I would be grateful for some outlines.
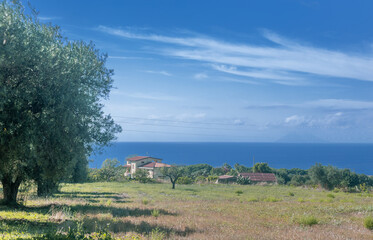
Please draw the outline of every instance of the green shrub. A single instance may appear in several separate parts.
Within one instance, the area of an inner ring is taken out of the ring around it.
[[[189,178],[191,177],[184,176],[186,177],[180,177],[178,178],[176,183],[179,184],[183,184],[188,185],[186,184],[191,184],[193,183],[193,179]]]
[[[364,220],[364,225],[367,229],[372,230],[373,230],[373,217],[371,216],[367,216]]]
[[[278,199],[274,197],[268,197],[262,200],[265,202],[277,202],[282,200],[280,199]]]
[[[142,204],[147,205],[149,202],[149,200],[145,199],[143,199],[142,202]]]
[[[296,195],[292,192],[289,192],[288,194],[289,196],[293,196]]]
[[[250,179],[246,177],[238,176],[237,179],[237,184],[243,185],[247,185],[251,183]]]
[[[218,176],[212,175],[211,175],[207,177],[208,182],[215,182],[218,178]]]
[[[197,178],[196,176],[195,182],[198,183],[202,183],[206,182],[207,178],[203,176],[198,176]]]
[[[330,193],[326,195],[328,196],[327,197],[331,198],[335,198],[335,195],[331,193]]]
[[[299,224],[305,226],[311,226],[317,224],[318,224],[318,220],[313,216],[304,216],[300,218],[299,217],[298,222]]]
[[[252,197],[247,200],[249,202],[257,202],[260,200],[258,198]]]
[[[153,229],[150,235],[150,239],[153,240],[162,240],[166,238],[166,234],[158,228],[154,228],[156,229]]]
[[[239,195],[243,194],[243,191],[241,190],[237,190],[234,192],[238,195],[236,196],[241,196]]]
[[[152,216],[157,218],[158,216],[159,218],[160,212],[160,211],[156,209],[153,209],[151,212],[151,214]]]
[[[297,201],[302,203],[306,201],[302,198],[298,198]]]

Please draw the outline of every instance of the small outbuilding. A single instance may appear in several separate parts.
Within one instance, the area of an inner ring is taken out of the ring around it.
[[[223,176],[219,176],[216,182],[217,183],[232,183],[236,182],[237,178],[235,176],[225,175],[221,175]]]

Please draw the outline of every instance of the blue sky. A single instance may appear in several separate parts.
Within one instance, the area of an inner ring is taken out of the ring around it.
[[[35,0],[30,2],[38,11],[41,22],[59,25],[64,35],[72,40],[93,41],[101,51],[108,54],[107,66],[115,71],[115,86],[105,108],[125,130],[117,136],[119,141],[214,141],[269,142],[280,140],[334,142],[373,142],[373,54],[372,1],[308,1],[304,0],[222,1],[215,0],[207,1],[82,1],[49,1]]]

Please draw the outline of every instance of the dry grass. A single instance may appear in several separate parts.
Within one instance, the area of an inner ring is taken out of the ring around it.
[[[373,213],[373,195],[363,194],[333,193],[334,198],[328,197],[330,193],[315,189],[308,189],[280,186],[199,185],[180,185],[173,191],[170,184],[108,183],[89,183],[85,184],[70,184],[62,186],[62,193],[50,199],[38,199],[34,197],[29,197],[26,208],[19,212],[18,220],[24,214],[37,214],[34,220],[29,220],[15,224],[9,209],[0,206],[0,233],[6,229],[16,234],[21,232],[19,225],[23,225],[22,230],[31,234],[37,234],[53,227],[63,231],[80,221],[87,231],[95,231],[99,228],[106,228],[119,238],[141,235],[145,239],[301,239],[373,239],[373,232],[364,227],[364,219]],[[316,224],[307,224],[308,220]],[[237,195],[237,191],[243,192]]]

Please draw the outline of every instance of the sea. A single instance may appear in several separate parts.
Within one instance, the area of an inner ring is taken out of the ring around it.
[[[277,168],[294,168],[307,169],[318,163],[335,166],[339,168],[347,168],[357,173],[361,173],[369,175],[373,175],[373,144],[344,144],[324,143],[320,144],[312,143],[244,143],[202,142],[115,142],[110,146],[105,148],[100,152],[96,152],[90,156],[90,167],[95,168],[100,168],[104,160],[108,158],[115,158],[119,160],[121,164],[125,164],[125,158],[132,155],[149,156],[163,159],[163,163],[182,165],[187,165],[205,163],[217,167],[222,166],[225,162],[232,166],[237,163],[241,165],[251,166],[255,163],[260,162],[268,163],[270,167]]]

